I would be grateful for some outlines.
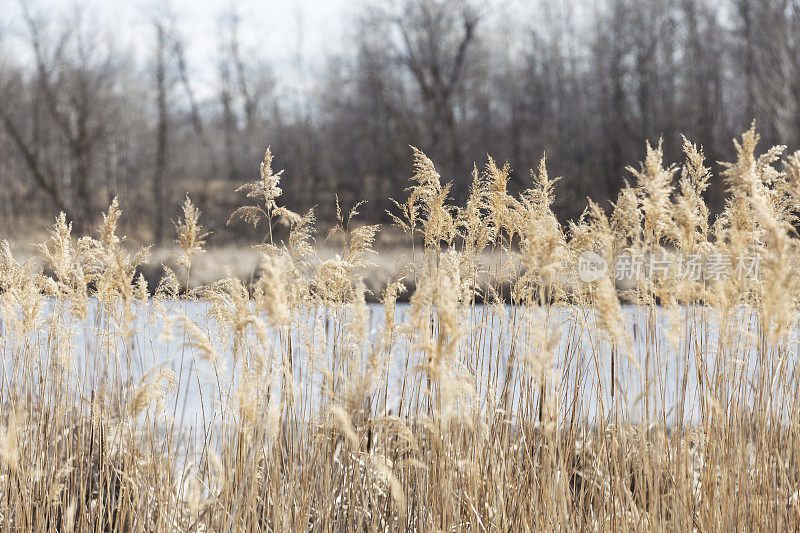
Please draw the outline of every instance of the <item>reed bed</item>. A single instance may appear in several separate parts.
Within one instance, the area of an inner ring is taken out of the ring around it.
[[[800,206],[800,152],[785,156],[783,146],[759,154],[754,127],[736,143],[737,158],[713,178],[700,149],[686,140],[681,165],[665,165],[660,146],[647,146],[645,159],[608,210],[591,201],[581,219],[563,227],[551,211],[557,180],[548,175],[544,158],[522,195],[508,194],[509,167],[488,159],[483,170],[476,169],[467,205],[455,206],[433,163],[417,150],[408,195],[391,213],[414,252],[401,275],[381,290],[381,307],[368,307],[363,272],[376,260],[372,248],[378,226],[358,224],[358,206],[340,214],[333,231],[340,253],[319,257],[313,210],[300,216],[280,204],[280,178],[268,150],[257,180],[240,188],[249,203],[232,214],[264,229],[257,274],[249,284],[235,277],[197,285],[191,271],[207,240],[200,214],[188,198],[176,224],[179,274],[168,267],[158,287],[149,287],[139,272],[149,250],[129,250],[115,228],[122,211],[114,201],[93,236],[75,237],[62,214],[38,250],[45,266],[15,261],[6,242],[0,254],[3,365],[0,386],[0,530],[311,531],[786,530],[800,528],[800,448],[797,370],[798,235],[795,228]],[[706,262],[701,278],[678,276],[668,268],[636,279],[622,290],[614,271],[621,258],[634,257],[750,257],[758,260],[758,274],[715,277]],[[702,196],[711,179],[724,179],[730,194],[723,212],[711,221]],[[196,425],[186,425],[187,390],[195,385],[203,397]],[[579,265],[589,252],[611,267],[582,273]],[[166,360],[157,356],[156,337],[171,340]],[[189,305],[202,307],[202,317],[191,314]],[[408,290],[408,306],[396,303]]]

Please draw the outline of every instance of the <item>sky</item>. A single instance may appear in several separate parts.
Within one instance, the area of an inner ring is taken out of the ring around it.
[[[296,72],[298,67],[312,69],[321,64],[329,56],[343,51],[348,38],[345,23],[358,6],[359,0],[0,0],[0,22],[6,29],[6,34],[23,58],[26,51],[19,41],[25,34],[25,29],[20,20],[20,1],[28,2],[34,12],[49,18],[69,17],[77,9],[81,10],[88,26],[112,35],[114,41],[119,48],[133,51],[135,60],[141,65],[152,56],[154,37],[150,21],[154,13],[173,12],[178,29],[184,40],[190,70],[194,76],[214,78],[219,38],[219,19],[234,5],[240,15],[241,45],[243,54],[252,53],[268,62],[277,76]],[[211,79],[201,80],[200,84],[210,83]]]
[[[51,16],[67,16],[78,7],[105,28],[112,30],[121,40],[141,42],[141,34],[148,32],[149,20],[153,13],[173,12],[182,30],[191,35],[192,45],[201,48],[204,40],[213,47],[217,32],[217,20],[221,14],[234,7],[242,14],[242,34],[252,42],[271,46],[281,53],[287,53],[300,43],[308,50],[320,50],[325,42],[335,42],[342,28],[343,16],[358,5],[359,0],[3,0],[2,4],[7,5],[10,19],[20,12],[19,1],[27,2],[33,10]]]
[[[275,78],[281,80],[281,86],[290,91],[301,90],[305,80],[313,78],[329,57],[352,50],[352,21],[370,0],[0,0],[0,29],[6,28],[6,45],[11,41],[14,59],[22,62],[30,50],[20,40],[27,34],[20,17],[20,2],[27,2],[34,12],[53,19],[68,18],[79,8],[89,28],[100,28],[101,32],[112,36],[117,48],[133,51],[135,61],[140,65],[146,65],[153,55],[154,35],[150,21],[154,14],[171,12],[184,41],[188,64],[197,93],[201,98],[215,86],[217,74],[216,70],[220,37],[219,19],[234,6],[240,15],[240,37],[243,56],[255,57],[267,63]],[[523,12],[531,0],[486,0],[485,6],[491,6],[495,21],[504,18],[513,22],[515,13]]]

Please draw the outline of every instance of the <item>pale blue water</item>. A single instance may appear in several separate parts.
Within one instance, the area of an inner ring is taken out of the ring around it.
[[[489,418],[502,414],[513,419],[521,408],[537,413],[541,376],[545,376],[547,395],[561,423],[619,418],[630,421],[656,421],[697,423],[704,403],[708,411],[724,414],[732,396],[755,402],[751,387],[761,379],[769,379],[767,405],[780,421],[797,407],[796,341],[790,350],[759,359],[758,347],[747,336],[755,335],[756,319],[742,310],[728,329],[739,351],[719,354],[719,324],[711,312],[702,308],[680,309],[673,324],[661,309],[654,316],[655,331],[648,329],[648,308],[624,307],[625,330],[631,342],[631,351],[616,353],[616,384],[612,398],[610,344],[599,337],[591,310],[573,307],[551,308],[549,317],[543,311],[506,307],[502,316],[476,305],[468,328],[462,328],[461,343],[451,370],[475,391],[478,407]],[[51,372],[65,367],[68,379],[78,379],[85,400],[105,378],[135,384],[154,369],[168,368],[181,378],[180,388],[166,396],[164,413],[195,438],[202,437],[203,430],[235,415],[234,403],[219,390],[236,390],[241,360],[234,364],[230,342],[216,335],[214,322],[206,316],[209,305],[188,300],[169,303],[167,316],[184,313],[210,335],[220,356],[218,371],[200,358],[198,351],[186,346],[180,324],[173,325],[173,338],[163,337],[165,322],[153,306],[138,307],[129,346],[118,341],[121,325],[112,322],[92,302],[86,323],[75,322],[66,311],[57,312],[61,329],[72,332],[66,340],[33,335],[28,350],[36,354],[34,372]],[[347,378],[358,378],[382,336],[384,315],[381,305],[369,306],[368,342],[360,347],[360,360],[345,370],[338,354],[338,369],[333,364],[334,337],[343,334],[333,329],[329,310],[316,309],[305,312],[305,336],[292,329],[292,359],[296,413],[305,420],[324,407],[322,368],[333,372],[341,388]],[[371,399],[373,412],[407,413],[416,390],[409,384],[421,382],[426,354],[400,336],[390,352],[380,352],[377,359],[385,364],[388,386],[378,385]],[[7,392],[26,370],[18,354],[27,345],[12,338],[7,324],[2,325],[3,384]],[[542,360],[535,348],[554,335],[551,360]],[[403,322],[408,306],[398,303],[396,321]],[[682,334],[693,319],[697,322],[689,339]],[[274,398],[279,398],[280,378],[271,383]],[[280,376],[280,355],[273,356],[275,376]],[[42,316],[52,318],[55,304],[50,301]],[[465,412],[464,401],[451,404],[454,411]],[[278,332],[269,331],[270,339],[279,346]],[[115,339],[109,346],[103,332]],[[679,396],[686,379],[686,397]],[[255,342],[253,331],[248,332],[248,341]]]

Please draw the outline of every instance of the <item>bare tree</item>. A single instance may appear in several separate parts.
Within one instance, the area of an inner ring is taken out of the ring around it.
[[[167,94],[168,90],[167,71],[167,34],[162,24],[155,20],[153,24],[156,35],[156,47],[154,63],[157,107],[156,146],[155,166],[152,183],[153,206],[155,207],[155,222],[154,237],[157,243],[164,239],[167,215],[167,204],[166,199],[168,195],[164,182],[167,169],[168,137],[168,129],[169,115],[167,107]]]
[[[44,24],[29,9],[27,3],[21,2],[28,31],[29,43],[35,62],[33,106],[41,106],[63,140],[65,158],[54,161],[42,144],[45,140],[33,129],[33,138],[25,134],[29,127],[15,119],[13,111],[6,105],[0,106],[0,116],[6,131],[19,151],[37,185],[51,200],[56,207],[70,214],[78,227],[85,227],[95,210],[100,195],[97,190],[107,186],[94,175],[100,145],[107,131],[106,120],[111,115],[108,105],[114,100],[110,96],[116,72],[114,53],[106,43],[101,43],[83,27],[80,13],[56,35],[48,31]]]
[[[263,150],[263,145],[254,150],[255,141],[268,125],[262,108],[272,89],[272,82],[268,69],[248,61],[241,48],[240,16],[236,10],[232,8],[220,17],[219,72],[219,99],[222,109],[222,131],[228,177],[232,180],[240,180],[249,173],[250,166]]]
[[[410,75],[419,97],[420,108],[416,114],[423,125],[418,131],[425,132],[426,140],[420,143],[453,172],[458,168],[462,158],[457,133],[457,124],[455,96],[463,81],[465,71],[468,67],[470,52],[477,39],[477,30],[481,17],[476,6],[465,0],[406,0],[394,8],[385,5],[379,6],[363,24],[379,27],[389,38],[381,44],[389,47],[385,53],[388,59],[402,66]]]

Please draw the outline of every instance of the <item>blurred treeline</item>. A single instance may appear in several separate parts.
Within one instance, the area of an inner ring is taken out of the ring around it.
[[[445,179],[454,181],[452,196],[459,202],[467,194],[474,162],[481,168],[487,153],[515,168],[511,186],[527,187],[529,173],[546,151],[551,175],[563,175],[554,209],[563,219],[579,216],[587,197],[611,199],[628,175],[624,168],[643,157],[645,139],[656,143],[662,134],[668,158],[678,161],[681,133],[702,145],[710,162],[732,156],[731,140],[756,119],[765,144],[800,146],[800,0],[539,0],[524,21],[496,16],[497,3],[462,0],[369,0],[344,24],[348,29],[347,53],[329,56],[325,66],[305,81],[308,90],[290,102],[281,97],[282,77],[271,64],[270,50],[243,52],[242,13],[230,8],[219,18],[218,53],[203,68],[212,70],[213,88],[201,90],[186,51],[196,38],[175,16],[152,14],[147,61],[135,61],[82,17],[53,17],[20,1],[22,17],[0,28],[0,227],[5,235],[23,231],[63,210],[84,231],[116,194],[125,209],[128,230],[159,241],[171,238],[171,220],[187,191],[205,212],[207,225],[220,234],[236,199],[234,187],[255,177],[266,145],[273,147],[276,167],[286,169],[282,184],[286,204],[297,211],[316,204],[322,223],[334,216],[334,193],[347,205],[363,198],[370,202],[360,210],[365,220],[384,220],[389,197],[401,198],[410,172],[411,144],[428,153]],[[721,205],[724,186],[716,179],[708,194],[713,209]],[[17,58],[3,32],[24,42],[25,53]]]

